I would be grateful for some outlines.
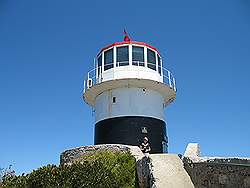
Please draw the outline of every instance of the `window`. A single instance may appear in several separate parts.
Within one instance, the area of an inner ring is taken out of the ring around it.
[[[128,46],[125,46],[121,47],[117,47],[117,62],[118,66],[124,66],[129,65],[129,53]]]
[[[144,64],[144,47],[142,47],[132,46],[132,64],[135,65],[144,66],[145,62]]]
[[[147,128],[148,127],[141,127],[141,132],[147,134],[148,133]]]
[[[148,68],[155,70],[156,70],[156,61],[155,52],[149,49],[147,49],[147,61],[148,63],[147,64]]]
[[[112,100],[113,103],[116,103],[116,97],[113,97]]]
[[[161,59],[159,55],[157,53],[158,65],[158,71],[161,76]]]
[[[104,71],[109,69],[113,68],[113,49],[114,48],[110,49],[104,52]]]
[[[98,60],[98,69],[97,67],[98,72],[98,76],[101,74],[102,70],[102,55],[99,56],[97,62]]]

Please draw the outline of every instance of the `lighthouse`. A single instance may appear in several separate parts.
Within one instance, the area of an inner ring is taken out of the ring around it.
[[[168,139],[166,129],[166,119],[164,111],[165,107],[176,99],[176,82],[174,77],[170,71],[163,67],[163,61],[160,52],[154,47],[144,42],[137,42],[130,39],[126,32],[123,42],[116,42],[101,49],[95,59],[95,67],[89,71],[84,82],[83,100],[94,109],[95,117],[95,127],[94,144],[114,144],[139,145],[144,137],[148,137],[152,153],[168,153]]]

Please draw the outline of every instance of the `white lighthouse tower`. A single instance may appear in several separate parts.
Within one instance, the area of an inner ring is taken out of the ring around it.
[[[95,144],[116,144],[139,145],[143,138],[147,135],[152,149],[151,153],[158,153],[167,152],[168,146],[168,138],[167,138],[164,108],[176,98],[176,83],[174,78],[170,71],[164,68],[162,58],[158,50],[154,47],[146,43],[133,41],[126,35],[123,42],[117,42],[101,49],[96,58],[96,66],[93,70],[89,71],[86,80],[84,80],[84,90],[83,97],[86,103],[93,107],[95,111]]]

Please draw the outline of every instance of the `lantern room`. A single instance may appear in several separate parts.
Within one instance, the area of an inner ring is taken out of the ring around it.
[[[142,42],[126,41],[123,42],[118,42],[108,46],[104,48],[98,53],[97,58],[96,69],[97,73],[96,74],[99,78],[99,82],[105,81],[113,79],[118,79],[131,77],[144,78],[149,78],[158,81],[163,82],[162,67],[162,60],[160,54],[157,49],[145,43]]]
[[[165,91],[164,95],[168,94],[172,95],[166,97],[166,103],[170,103],[175,98],[176,88],[176,83],[174,77],[170,71],[163,67],[163,61],[161,56],[158,50],[154,47],[148,44],[143,42],[139,42],[128,40],[129,41],[117,42],[102,48],[95,59],[95,68],[88,72],[87,78],[84,82],[84,98],[87,103],[94,106],[94,98],[99,92],[96,95],[95,92],[87,92],[92,86],[109,81],[126,80],[131,79],[135,81],[134,79],[139,80],[143,80],[145,81],[135,85],[138,87],[143,87],[144,83],[148,81],[155,81],[163,84],[169,88],[163,87],[169,91]],[[107,87],[116,84],[117,88],[122,82],[116,82],[104,87]],[[148,84],[152,86],[152,83],[147,83],[145,87],[148,87]],[[108,88],[102,88],[106,90]],[[123,84],[121,87],[125,86]],[[91,89],[94,91],[96,89]]]

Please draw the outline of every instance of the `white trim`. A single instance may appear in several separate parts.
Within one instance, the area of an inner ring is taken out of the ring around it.
[[[95,71],[96,79],[97,81],[99,76],[98,73],[98,59],[94,58],[95,64],[95,68],[96,66]]]
[[[176,87],[175,78],[173,76],[173,86],[175,91],[176,91]]]
[[[128,48],[129,52],[129,66],[132,66],[132,45],[130,44]]]
[[[158,66],[158,58],[157,54],[159,53],[155,52],[155,56],[156,62],[155,61],[156,65],[156,70],[159,75]]]
[[[102,52],[102,75],[104,71],[104,52]]]
[[[102,53],[107,51],[111,49],[111,48],[115,48],[114,47],[113,45],[112,47],[110,47],[102,51]],[[100,54],[101,54],[101,53],[100,52]]]
[[[172,87],[171,80],[171,74],[169,70],[168,73],[168,80],[170,88]]]
[[[144,46],[144,63],[145,61],[144,66],[147,67],[147,48],[148,47]]]
[[[164,76],[163,69],[163,61],[160,55],[159,54],[161,66],[161,76],[163,77]]]
[[[117,55],[116,50],[116,46],[114,46],[113,53],[113,58],[114,68],[116,68],[116,55],[117,57],[116,53]]]
[[[86,89],[86,85],[85,80],[83,81],[84,87],[83,91],[85,94]]]
[[[145,47],[147,46],[136,44],[131,44],[132,46],[139,47]]]

